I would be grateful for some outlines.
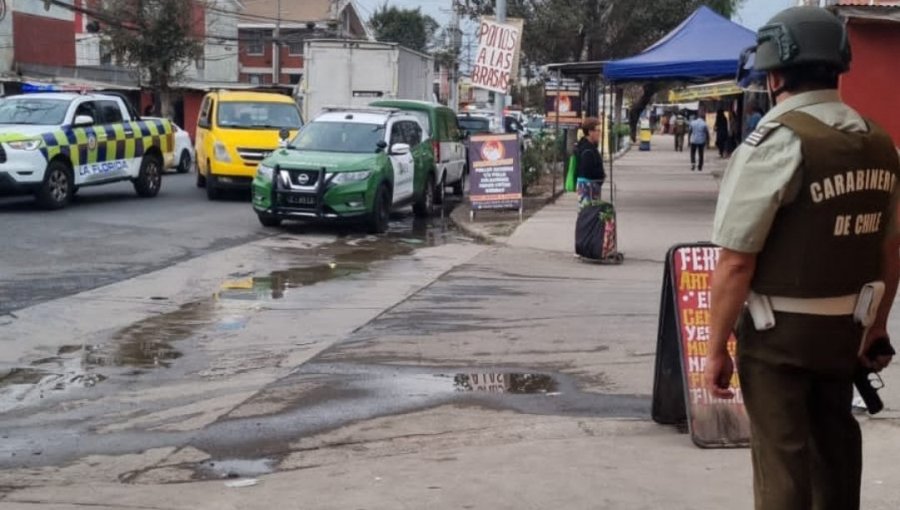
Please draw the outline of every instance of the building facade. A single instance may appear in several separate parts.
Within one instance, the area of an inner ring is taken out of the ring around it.
[[[240,14],[238,23],[239,53],[239,81],[257,85],[277,84],[284,85],[295,85],[301,81],[303,73],[303,42],[310,38],[348,38],[373,39],[353,0],[255,0],[246,3],[246,7]]]

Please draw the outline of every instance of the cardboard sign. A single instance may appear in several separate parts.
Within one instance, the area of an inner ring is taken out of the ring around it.
[[[469,199],[473,210],[492,209],[522,209],[522,187],[519,140],[516,134],[497,135],[485,134],[471,137],[469,147],[470,173],[469,177],[470,191]]]
[[[478,49],[471,73],[471,80],[473,86],[504,94],[508,93],[510,85],[516,78],[518,68],[523,26],[523,19],[508,19],[506,23],[499,23],[490,17],[482,17],[478,29]]]
[[[653,420],[662,424],[683,424],[686,420],[693,442],[702,448],[748,446],[750,437],[750,423],[744,407],[740,384],[736,372],[731,382],[735,395],[734,399],[716,399],[704,388],[703,375],[710,331],[710,280],[721,250],[712,244],[675,245],[667,254],[661,301],[652,411]],[[728,342],[728,350],[734,358],[737,340],[732,336]]]

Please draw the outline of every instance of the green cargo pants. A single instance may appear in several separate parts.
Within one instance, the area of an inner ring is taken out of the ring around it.
[[[859,510],[862,459],[860,427],[852,413],[852,371],[859,332],[850,319],[829,318],[815,325],[794,323],[797,317],[780,316],[774,331],[756,332],[745,319],[738,329],[738,368],[745,405],[751,424],[751,450],[753,465],[755,505],[756,510]]]

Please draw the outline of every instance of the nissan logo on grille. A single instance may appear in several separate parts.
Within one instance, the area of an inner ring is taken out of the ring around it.
[[[317,174],[313,172],[303,171],[296,171],[292,173],[292,177],[294,184],[302,186],[309,186],[314,185],[317,180]]]
[[[298,175],[297,180],[298,184],[302,185],[306,185],[309,181],[309,177],[307,173],[302,173]]]

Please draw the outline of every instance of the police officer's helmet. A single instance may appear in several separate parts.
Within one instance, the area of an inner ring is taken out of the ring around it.
[[[755,63],[754,68],[759,71],[767,71],[809,64],[818,64],[830,67],[839,72],[847,72],[851,59],[851,51],[845,26],[836,16],[823,8],[812,6],[800,6],[786,9],[775,16],[758,31]]]

